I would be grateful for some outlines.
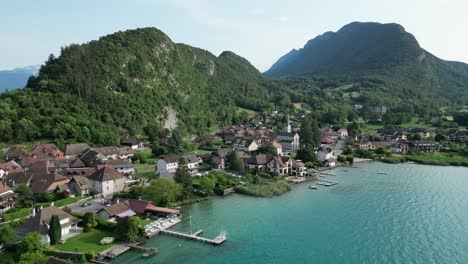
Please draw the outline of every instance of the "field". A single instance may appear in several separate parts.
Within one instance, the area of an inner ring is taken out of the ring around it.
[[[247,112],[247,113],[250,119],[251,118],[253,117],[258,113],[255,111],[244,108],[240,107],[237,107],[236,112],[238,114],[243,111]]]
[[[453,166],[468,166],[468,156],[462,156],[458,153],[449,153],[437,152],[435,153],[423,153],[417,154],[403,155],[402,157],[409,161],[412,161],[417,163],[431,165],[448,166],[452,165]]]
[[[410,122],[404,123],[400,124],[402,125],[398,125],[398,127],[405,128],[420,128],[435,129],[435,127],[430,124],[422,122],[418,117],[412,117]],[[364,124],[364,132],[368,133],[372,133],[377,131],[377,130],[382,128],[385,126],[382,124]]]

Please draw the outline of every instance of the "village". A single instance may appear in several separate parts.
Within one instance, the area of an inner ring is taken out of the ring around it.
[[[138,153],[151,153],[150,143],[130,136],[121,142],[121,146],[92,147],[85,143],[68,144],[62,151],[54,143],[38,144],[31,151],[12,146],[3,150],[4,163],[0,163],[0,205],[2,224],[14,226],[18,241],[32,233],[38,233],[43,244],[51,243],[49,230],[53,216],[58,216],[60,223],[60,243],[66,248],[67,240],[79,239],[90,223],[105,230],[107,224],[102,222],[125,224],[132,217],[140,218],[141,237],[152,237],[181,221],[180,207],[174,208],[174,201],[161,204],[130,194],[149,187],[155,181],[161,180],[177,182],[177,175],[182,169],[193,179],[188,183],[189,192],[204,197],[214,194],[225,195],[234,192],[256,195],[242,189],[249,185],[270,184],[277,181],[295,183],[314,180],[317,172],[333,168],[339,165],[350,165],[361,160],[375,159],[375,154],[387,153],[401,155],[411,152],[434,152],[443,150],[442,142],[462,143],[468,141],[468,132],[463,130],[436,130],[417,128],[378,129],[375,133],[357,133],[344,127],[324,126],[319,131],[318,144],[309,147],[304,144],[302,127],[305,117],[284,115],[280,119],[285,121],[283,128],[278,128],[272,120],[279,115],[276,111],[270,114],[271,119],[253,116],[248,123],[223,127],[216,132],[191,138],[201,151],[189,153],[169,153],[156,157],[154,164],[146,164],[137,159]],[[102,252],[95,252],[91,259],[111,258],[133,248],[124,244],[116,244],[115,238],[106,231],[95,237],[97,245],[101,244]],[[199,188],[201,179],[208,178],[215,173],[220,177],[227,177],[229,183],[222,186],[218,183],[212,185],[218,192],[210,193],[210,189]],[[193,239],[205,239],[192,234],[176,234]],[[225,236],[211,241],[225,241]],[[158,144],[164,145],[167,140],[161,139]],[[144,170],[144,175],[138,172]]]

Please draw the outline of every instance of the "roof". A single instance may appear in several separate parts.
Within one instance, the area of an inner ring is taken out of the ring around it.
[[[292,132],[286,132],[284,131],[280,133],[279,132],[278,136],[285,137],[293,137],[298,133]]]
[[[61,225],[63,227],[70,226],[77,223],[81,221],[73,216],[58,208],[54,206],[49,206],[38,211],[35,216],[28,219],[21,225],[17,228],[17,232],[24,234],[31,232],[37,232],[44,235],[48,233],[48,229],[46,224],[49,224],[51,219],[53,215],[57,215],[61,221],[62,220],[69,217],[69,222],[65,223]]]
[[[4,185],[0,180],[0,195],[2,195],[4,193],[11,191],[11,190],[8,186]]]
[[[273,141],[272,144],[275,148],[280,149],[278,148],[282,148],[282,145],[275,141]]]
[[[143,214],[147,211],[159,212],[170,213],[179,213],[179,210],[161,207],[156,206],[153,202],[144,200],[130,199],[126,199],[118,198],[116,201],[127,204],[129,208],[138,214]]]
[[[105,162],[107,163],[107,164],[114,168],[118,167],[119,168],[134,168],[134,165],[131,163],[127,161],[123,160],[109,160]]]
[[[87,149],[80,157],[80,158],[84,164],[88,165],[86,166],[92,166],[99,162],[97,161],[107,160],[107,159],[104,155],[93,149]]]
[[[129,137],[123,140],[122,141],[122,145],[138,145],[140,142],[141,141],[134,137]]]
[[[17,147],[10,147],[4,154],[6,160],[10,160],[19,159],[25,155],[26,151],[23,150]]]
[[[188,163],[198,163],[200,162],[200,158],[198,156],[194,155],[186,155],[188,156],[184,156],[185,161]]]
[[[223,149],[218,149],[216,153],[219,157],[223,158],[227,156],[231,151],[232,153],[232,149],[228,148],[221,148]]]
[[[35,193],[47,191],[55,188],[57,184],[62,183],[69,180],[69,179],[60,175],[55,171],[54,171],[51,163],[47,161],[37,161],[31,165],[30,169],[24,174],[24,177],[18,177],[17,183],[29,183],[31,187],[31,190]]]
[[[19,164],[14,161],[8,161],[10,162],[1,163],[0,165],[0,169],[2,169],[7,172],[12,173],[18,173],[22,172],[22,168]]]
[[[256,155],[246,159],[247,163],[253,165],[264,165],[271,161],[275,156],[272,154],[259,154],[257,155]]]
[[[179,161],[180,157],[178,155],[172,154],[170,155],[169,155],[163,158],[163,160],[167,163],[175,163]]]
[[[69,144],[66,146],[65,155],[68,156],[78,155],[91,147],[88,144],[84,143],[79,143],[77,144]]]
[[[93,188],[91,183],[88,178],[87,178],[83,176],[73,176],[72,180],[71,181],[76,183],[76,184],[80,190],[86,190],[91,189]]]
[[[104,166],[104,167],[95,172],[88,177],[90,180],[97,181],[101,182],[108,181],[116,179],[119,179],[124,177],[121,173],[114,169],[109,166]]]

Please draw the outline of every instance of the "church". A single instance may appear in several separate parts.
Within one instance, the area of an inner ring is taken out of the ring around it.
[[[283,152],[292,152],[297,151],[300,147],[300,138],[298,133],[294,132],[292,132],[290,120],[288,115],[287,122],[287,123],[284,131],[279,134],[278,135],[278,143],[281,144]]]

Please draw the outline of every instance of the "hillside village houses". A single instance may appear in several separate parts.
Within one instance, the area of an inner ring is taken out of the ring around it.
[[[158,160],[157,163],[156,174],[159,175],[166,173],[174,174],[177,170],[179,166],[180,159],[183,158],[185,162],[185,165],[190,173],[194,176],[198,171],[199,166],[202,164],[202,160],[199,156],[193,155],[188,155],[180,157],[180,156],[172,154]]]

